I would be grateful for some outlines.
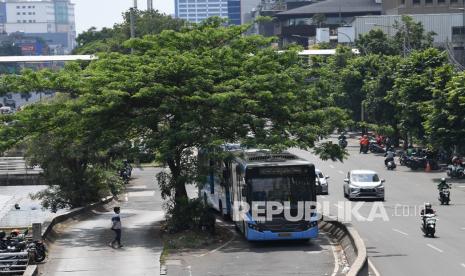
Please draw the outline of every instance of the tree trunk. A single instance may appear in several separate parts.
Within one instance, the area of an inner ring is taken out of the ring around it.
[[[176,156],[174,160],[170,158],[167,162],[170,169],[173,181],[175,183],[174,187],[175,191],[175,193],[174,197],[175,201],[181,200],[183,198],[187,198],[187,192],[184,181],[181,176],[180,160],[180,156]]]

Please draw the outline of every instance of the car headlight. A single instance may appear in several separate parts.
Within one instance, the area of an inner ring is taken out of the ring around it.
[[[361,189],[357,186],[350,184],[349,183],[349,188],[352,190],[358,190]]]
[[[384,184],[381,184],[375,187],[375,188],[379,190],[384,190]]]

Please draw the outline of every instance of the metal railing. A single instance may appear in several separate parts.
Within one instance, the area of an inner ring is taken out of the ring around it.
[[[29,254],[26,252],[18,252],[16,253],[0,253],[0,275],[23,275],[29,263]]]

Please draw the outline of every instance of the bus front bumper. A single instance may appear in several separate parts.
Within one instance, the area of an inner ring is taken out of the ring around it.
[[[317,238],[318,234],[318,226],[316,226],[304,231],[296,232],[280,232],[262,231],[262,232],[249,228],[248,227],[248,232],[246,236],[248,240],[255,241],[278,240],[289,240],[310,239]]]

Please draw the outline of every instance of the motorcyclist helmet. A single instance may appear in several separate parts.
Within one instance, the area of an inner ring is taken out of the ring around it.
[[[431,209],[432,207],[431,203],[425,203],[425,209]]]
[[[16,229],[15,229],[11,231],[10,234],[11,237],[15,237],[19,236],[20,232],[20,230]]]
[[[445,182],[447,180],[444,178],[445,177],[441,178],[441,182]]]
[[[0,231],[0,239],[4,239],[6,237],[6,233],[4,231]]]

